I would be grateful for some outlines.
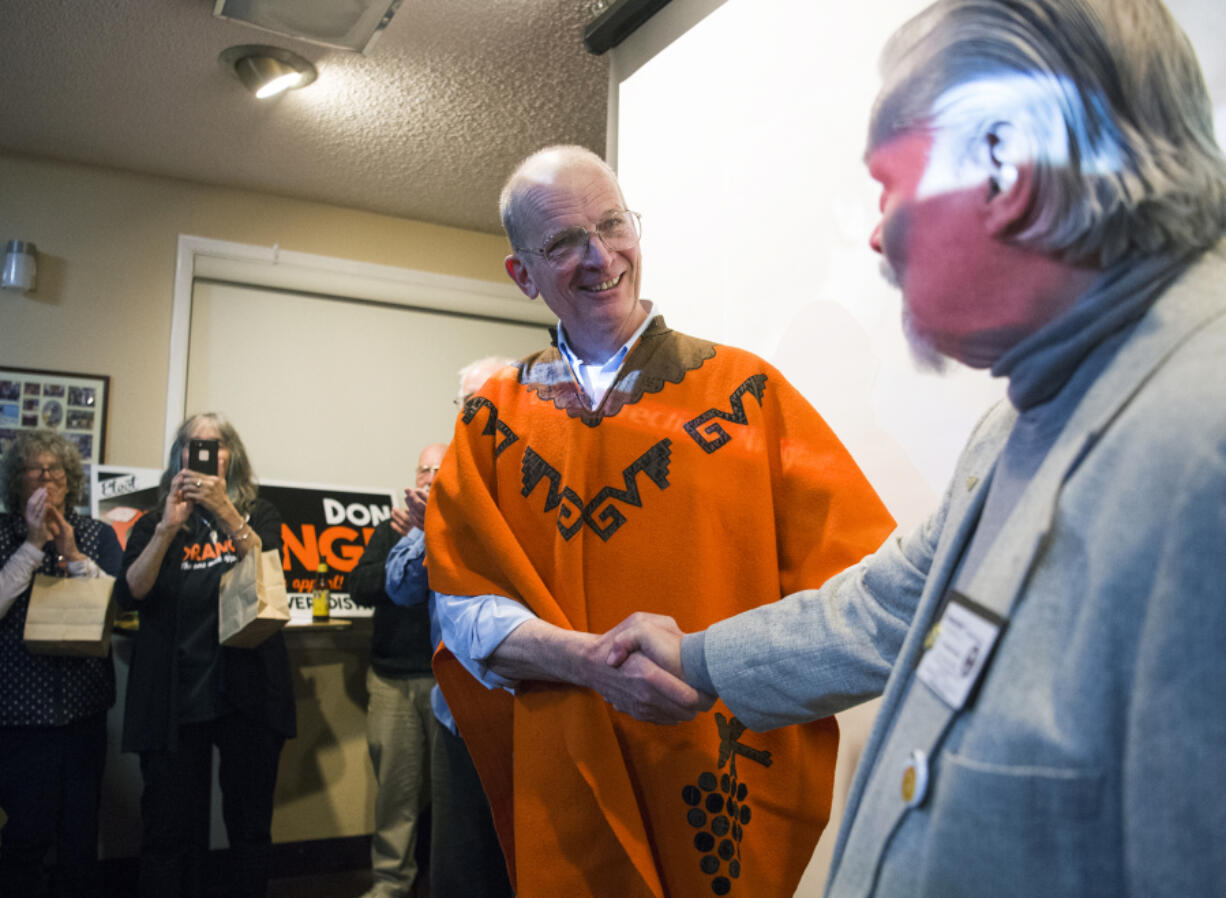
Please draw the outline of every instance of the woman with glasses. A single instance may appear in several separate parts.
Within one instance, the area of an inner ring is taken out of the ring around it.
[[[295,711],[287,652],[282,635],[275,634],[253,648],[222,647],[218,640],[218,597],[221,577],[249,553],[281,548],[281,518],[275,507],[261,498],[245,448],[235,428],[222,415],[210,413],[192,416],[179,426],[160,485],[162,509],[142,516],[129,536],[115,595],[123,607],[139,609],[140,618],[126,694],[122,750],[139,752],[142,775],[142,842],[139,895],[166,898],[202,894],[208,844],[213,747],[218,748],[222,810],[230,846],[230,880],[220,892],[228,896],[264,896],[267,888],[273,799],[279,756],[285,739],[295,735]],[[188,466],[192,440],[216,440],[216,474],[203,473]]]
[[[120,572],[121,548],[110,526],[77,514],[72,505],[83,500],[85,477],[77,448],[60,434],[42,430],[20,432],[0,462],[7,513],[0,515],[0,804],[8,818],[0,834],[0,896],[44,895],[44,862],[55,845],[54,895],[72,896],[102,894],[97,857],[99,799],[106,751],[106,715],[116,696],[112,659],[32,654],[24,646],[23,631],[34,578],[37,573],[60,577],[96,577]]]

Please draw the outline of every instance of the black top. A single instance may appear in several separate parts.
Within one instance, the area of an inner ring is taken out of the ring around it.
[[[388,554],[400,537],[391,529],[390,521],[386,520],[376,526],[359,562],[348,577],[350,596],[357,604],[374,608],[371,653],[371,665],[380,676],[392,678],[431,675],[432,644],[430,634],[429,606],[425,603],[407,609],[392,602],[385,590],[385,564]]]
[[[198,507],[171,542],[151,591],[142,599],[132,598],[125,573],[151,539],[161,516],[161,510],[144,515],[131,530],[115,592],[121,607],[138,609],[141,623],[134,644],[127,688],[122,750],[176,749],[178,724],[210,720],[234,710],[291,738],[296,733],[296,717],[288,657],[282,633],[275,634],[254,648],[222,647],[218,639],[218,593],[221,575],[238,563],[232,542]],[[248,522],[261,539],[264,551],[282,548],[280,513],[266,500],[257,499]]]
[[[0,726],[60,726],[106,710],[115,702],[114,672],[111,658],[89,658],[32,654],[25,647],[23,633],[33,580],[31,580],[0,621]],[[108,574],[115,577],[120,569],[121,549],[113,529],[103,523],[68,510],[64,516],[72,527],[78,548]],[[26,540],[28,530],[23,515],[0,514],[0,568],[4,565]],[[57,565],[58,554],[53,540],[44,545],[42,562],[36,572],[56,576],[67,576]]]

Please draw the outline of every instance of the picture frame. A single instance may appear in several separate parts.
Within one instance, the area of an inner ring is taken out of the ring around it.
[[[20,432],[33,429],[49,429],[62,434],[76,445],[88,475],[91,466],[105,463],[106,429],[109,395],[109,375],[103,375],[14,367],[0,365],[0,457]]]

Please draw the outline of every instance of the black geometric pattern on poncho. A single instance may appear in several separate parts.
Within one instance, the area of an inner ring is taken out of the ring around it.
[[[692,419],[684,425],[684,430],[703,450],[709,454],[714,452],[730,441],[731,437],[718,421],[708,424],[713,419],[719,419],[743,426],[749,422],[744,409],[743,398],[744,394],[749,393],[756,399],[761,407],[767,375],[759,373],[750,377],[730,395],[731,412],[713,408]]]
[[[462,414],[462,420],[465,425],[470,424],[480,408],[488,408],[489,415],[482,431],[483,436],[492,436],[497,432],[504,438],[493,446],[493,456],[496,458],[519,438],[507,424],[500,420],[498,409],[489,400],[479,396],[475,396],[468,399],[465,403]]]
[[[560,472],[530,447],[525,447],[522,465],[522,495],[528,498],[542,480],[547,480],[548,484],[544,508],[546,512],[559,508],[557,526],[564,539],[569,540],[587,524],[603,541],[607,541],[628,519],[616,502],[634,508],[642,508],[642,500],[637,475],[641,472],[662,491],[669,486],[668,478],[671,455],[671,440],[663,439],[655,444],[622,471],[624,488],[605,486],[588,503],[573,489],[563,484]]]

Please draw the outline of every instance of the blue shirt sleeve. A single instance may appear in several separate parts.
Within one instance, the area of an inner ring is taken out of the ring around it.
[[[385,562],[385,589],[389,598],[396,604],[406,608],[426,602],[429,598],[428,579],[424,562],[425,539],[423,531],[414,527],[392,547]]]
[[[516,688],[518,682],[500,676],[489,669],[485,662],[514,629],[536,616],[521,603],[508,597],[495,595],[457,596],[430,592],[424,560],[425,542],[423,530],[414,528],[393,546],[386,560],[386,592],[395,604],[407,607],[432,599],[431,606],[432,629],[471,675],[488,688]]]
[[[496,595],[458,596],[434,593],[434,610],[439,622],[443,642],[470,674],[488,688],[500,687],[515,690],[519,681],[505,678],[491,671],[485,662],[514,629],[536,616],[525,606],[512,598]]]

